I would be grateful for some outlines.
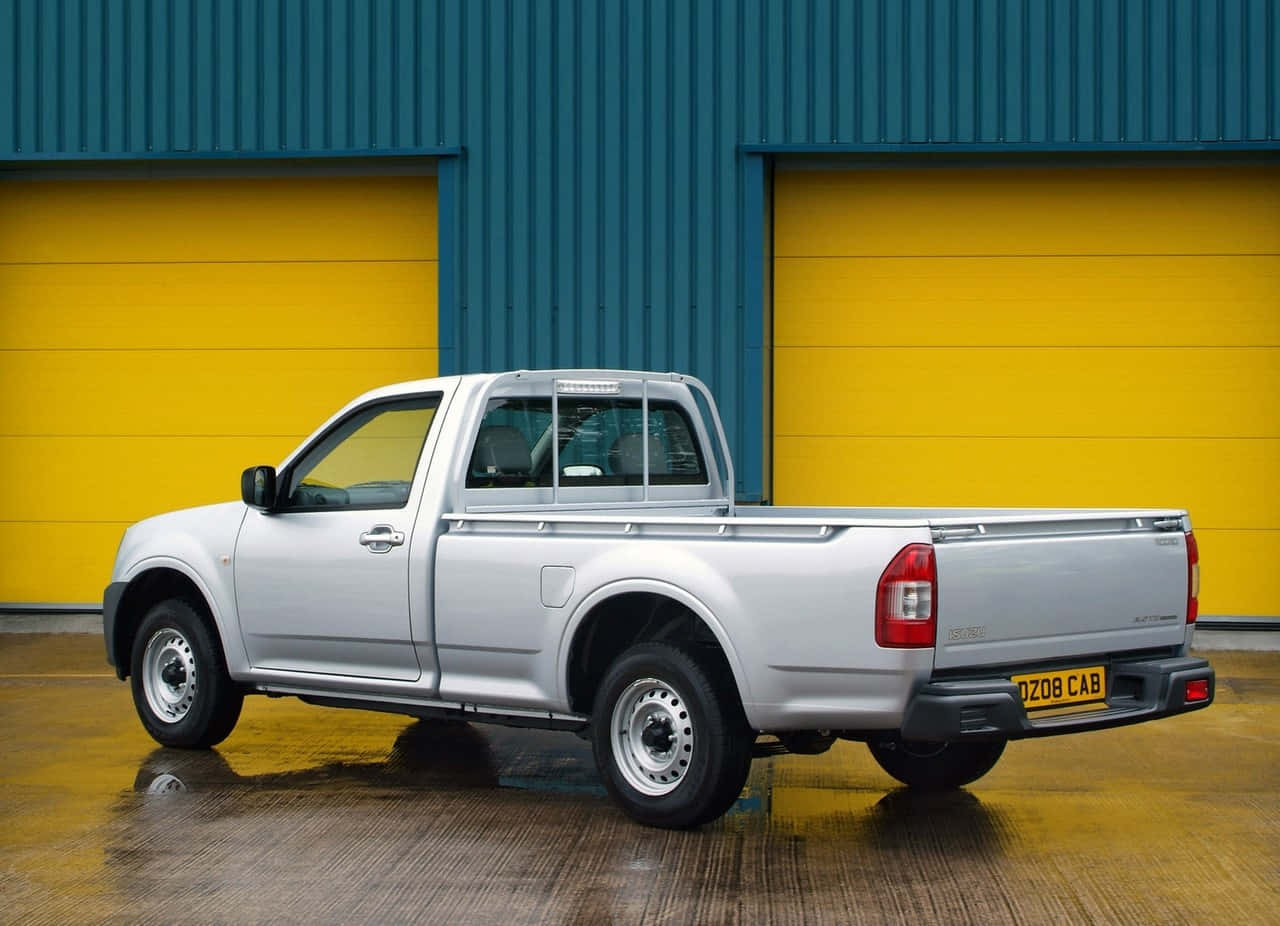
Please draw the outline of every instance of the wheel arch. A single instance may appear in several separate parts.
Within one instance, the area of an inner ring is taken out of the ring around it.
[[[703,601],[683,588],[661,580],[633,578],[608,583],[585,596],[575,608],[562,636],[558,662],[561,700],[575,712],[589,712],[595,685],[617,653],[634,643],[664,639],[663,632],[693,632],[695,641],[713,643],[729,668],[742,703],[748,703],[749,691],[737,652],[723,624]],[[606,627],[609,616],[635,616],[638,612],[647,618],[644,622],[623,632],[602,637],[598,631]]]

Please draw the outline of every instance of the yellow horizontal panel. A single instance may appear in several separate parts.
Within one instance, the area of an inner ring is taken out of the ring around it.
[[[244,350],[94,351],[0,351],[0,435],[140,435],[237,436],[309,433],[333,412],[364,391],[390,383],[434,376],[439,364],[436,350]]]
[[[1105,257],[783,258],[774,263],[774,339],[778,346],[1006,345],[1163,346],[1280,346],[1280,256]]]
[[[1280,348],[1077,348],[779,348],[775,350],[775,430],[780,435],[892,435],[1162,437],[1171,436],[1280,437]]]
[[[435,177],[285,177],[255,178],[30,180],[6,182],[0,190],[0,262],[88,262],[339,260],[427,260],[437,258],[437,194]]]
[[[1018,507],[1186,507],[1198,529],[1271,529],[1280,524],[1280,494],[1266,489],[1280,483],[1280,440],[1201,440],[1189,439],[914,438],[778,437],[774,445],[774,501],[786,505]]]
[[[0,349],[38,349],[286,347],[303,348],[435,348],[437,344],[437,261],[389,262],[166,263],[154,264],[0,264]]]
[[[964,255],[1017,254],[1251,254],[1280,252],[1280,169],[1269,166],[1142,167],[1132,168],[973,168],[813,171],[778,171],[774,183],[775,255],[782,256]]]
[[[249,465],[277,465],[309,434],[309,429],[290,436],[222,437],[0,437],[0,520],[75,522],[88,521],[134,522],[165,511],[238,499],[240,473]]]
[[[0,602],[101,603],[103,591],[109,581],[115,554],[127,525],[108,523],[35,523],[2,521],[0,529]]]
[[[1199,597],[1199,614],[1204,615],[1239,615],[1280,616],[1280,569],[1275,568],[1280,559],[1280,531],[1234,531],[1197,528],[1195,532],[1201,565],[1201,589]]]

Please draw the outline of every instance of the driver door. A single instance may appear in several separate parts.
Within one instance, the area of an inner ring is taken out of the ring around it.
[[[241,630],[251,663],[255,668],[410,681],[422,675],[410,630],[409,543],[425,477],[415,480],[425,442],[441,399],[439,393],[378,401],[359,407],[333,425],[280,474],[278,503],[268,514],[251,508],[243,523],[235,549],[235,587]]]

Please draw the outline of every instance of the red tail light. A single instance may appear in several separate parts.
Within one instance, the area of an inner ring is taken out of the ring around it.
[[[876,641],[881,647],[913,648],[934,646],[936,634],[937,582],[934,548],[927,544],[911,544],[900,550],[883,572],[877,587],[876,620]]]
[[[1186,623],[1190,624],[1196,621],[1198,614],[1198,599],[1200,580],[1198,546],[1192,532],[1186,532],[1186,544],[1188,563],[1188,583],[1186,617]]]
[[[1184,692],[1184,701],[1190,703],[1194,702],[1207,701],[1209,698],[1209,681],[1205,679],[1186,681]]]

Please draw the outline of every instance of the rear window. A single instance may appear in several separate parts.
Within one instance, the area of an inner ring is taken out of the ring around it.
[[[646,440],[640,399],[560,396],[558,429],[560,481],[562,487],[642,485]],[[542,397],[493,399],[488,403],[472,453],[467,482],[467,488],[551,487],[552,483],[551,399]],[[705,485],[708,481],[706,467],[686,411],[670,400],[650,400],[648,414],[648,461],[650,485]]]

